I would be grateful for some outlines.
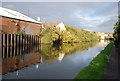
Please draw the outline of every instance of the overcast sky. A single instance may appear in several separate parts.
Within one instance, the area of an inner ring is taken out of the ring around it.
[[[15,2],[3,2],[2,5],[3,7],[15,10],[22,13],[35,19],[37,19],[38,15],[40,17],[42,22],[64,22],[64,23],[77,28],[80,29],[84,29],[97,32],[102,32],[111,33],[113,32],[113,28],[114,24],[117,20],[118,12],[118,3],[116,2]]]

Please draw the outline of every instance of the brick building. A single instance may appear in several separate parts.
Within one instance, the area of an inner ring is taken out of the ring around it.
[[[20,32],[24,34],[36,34],[40,32],[41,32],[42,28],[42,24],[39,22],[25,15],[23,15],[23,14],[16,11],[0,7],[0,33],[13,34]]]

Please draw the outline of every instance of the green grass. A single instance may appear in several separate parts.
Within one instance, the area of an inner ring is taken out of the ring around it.
[[[102,79],[104,75],[104,71],[107,65],[109,57],[109,55],[111,51],[113,46],[113,42],[112,41],[109,45],[108,43],[108,47],[107,45],[103,51],[101,51],[101,53],[92,60],[89,65],[79,72],[75,78],[73,79],[75,80],[80,79],[84,80],[82,79]]]

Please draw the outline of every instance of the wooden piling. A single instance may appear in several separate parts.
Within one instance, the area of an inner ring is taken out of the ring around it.
[[[1,39],[1,44],[3,48],[3,33],[1,36],[2,41]]]
[[[8,34],[8,46],[11,46],[11,34]]]
[[[14,34],[12,34],[12,46],[14,46]]]
[[[5,46],[7,46],[7,34],[5,34]]]
[[[14,34],[1,34],[1,40],[2,38],[1,42],[1,46],[14,46],[17,45],[15,46],[30,44],[28,45],[34,44],[32,45],[40,44],[40,40],[39,36],[35,35],[22,35],[22,36]]]

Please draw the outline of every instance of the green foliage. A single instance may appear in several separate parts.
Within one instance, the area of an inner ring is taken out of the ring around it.
[[[41,32],[38,34],[42,37],[41,38],[42,43],[52,43],[53,41],[58,39],[58,34],[61,32],[57,32],[59,31],[55,28],[53,27],[48,27]]]
[[[119,22],[116,22],[114,26],[114,33],[113,33],[115,38],[118,38],[118,36],[120,33],[120,29]]]
[[[96,34],[92,32],[83,30],[81,30],[71,27],[67,25],[65,25],[65,26],[67,30],[59,31],[60,30],[54,27],[46,27],[46,29],[45,29],[40,33],[39,34],[41,37],[42,43],[51,43],[56,40],[58,40],[59,36],[60,38],[61,36],[62,42],[70,43],[77,42],[95,41],[99,39],[98,38]]]
[[[107,65],[109,55],[113,46],[113,42],[109,44],[98,56],[93,59],[89,65],[89,66],[86,67],[78,73],[78,75],[73,79],[76,81],[76,79],[102,79],[104,75],[104,71]]]
[[[23,32],[19,31],[15,33],[18,35],[22,35],[22,33]]]
[[[114,27],[114,31],[113,35],[115,39],[118,39],[120,43],[120,21],[119,21],[115,23]],[[120,15],[119,18],[120,20]],[[120,44],[119,45],[120,47]]]
[[[96,34],[92,32],[84,30],[77,29],[69,26],[67,24],[66,27],[68,31],[69,31],[71,35],[73,35],[76,40],[74,41],[81,42],[86,41],[84,42],[91,41],[96,41],[98,38]]]

